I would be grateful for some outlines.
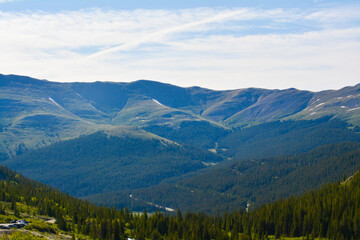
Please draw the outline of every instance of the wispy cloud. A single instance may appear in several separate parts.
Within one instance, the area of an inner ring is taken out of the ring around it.
[[[348,7],[312,10],[294,9],[263,9],[245,8],[233,9],[203,8],[176,10],[155,10],[107,11],[96,9],[57,13],[35,12],[18,13],[14,12],[0,12],[0,72],[30,75],[36,77],[62,81],[93,81],[97,80],[128,81],[139,79],[154,79],[184,86],[199,85],[218,89],[247,87],[251,86],[277,88],[294,87],[312,89],[338,87],[356,82],[360,73],[356,63],[360,62],[360,28],[359,5]]]
[[[191,31],[191,29],[204,25],[212,23],[219,23],[225,21],[234,17],[242,14],[246,12],[246,10],[237,10],[233,11],[226,11],[218,13],[213,16],[208,17],[204,19],[194,21],[194,22],[185,23],[175,26],[159,30],[141,37],[140,39],[128,42],[121,45],[97,52],[89,56],[89,58],[95,58],[102,55],[106,54],[113,53],[123,50],[129,50],[134,48],[144,43],[161,41],[163,37],[170,34],[179,32],[180,33],[186,31]]]

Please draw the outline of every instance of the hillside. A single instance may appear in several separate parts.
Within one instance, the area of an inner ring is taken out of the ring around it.
[[[222,129],[203,122],[187,122],[181,123],[180,128],[175,129],[165,126],[151,126],[144,128],[147,131],[182,144],[189,144],[202,147],[218,153],[227,158],[236,159],[246,159],[288,155],[306,152],[312,149],[326,144],[337,143],[347,141],[360,141],[360,135],[357,129],[351,129],[351,126],[345,122],[327,117],[314,120],[301,120],[297,121],[289,120],[269,122],[250,127],[244,128]]]
[[[165,215],[159,212],[149,215],[144,210],[143,214],[134,214],[125,209],[118,210],[101,207],[76,199],[44,185],[25,178],[1,166],[0,168],[0,224],[21,218],[27,220],[30,224],[22,229],[0,230],[0,236],[5,233],[5,239],[41,239],[45,238],[54,239],[124,239],[128,238],[143,239],[188,239],[192,240],[201,239],[237,240],[270,238],[295,239],[286,237],[314,238],[318,237],[332,239],[358,239],[360,236],[359,232],[360,222],[359,214],[360,208],[358,197],[360,193],[360,172],[354,175],[345,182],[329,184],[316,191],[311,191],[299,197],[293,197],[266,205],[248,213],[242,210],[215,216],[199,213],[187,213],[183,215],[179,210],[174,216]]]
[[[325,184],[340,179],[345,175],[349,176],[360,167],[360,143],[350,142],[322,146],[307,153],[282,157],[267,158],[255,160],[232,161],[196,175],[180,180],[142,189],[93,196],[89,198],[91,201],[119,207],[125,204],[141,209],[147,206],[149,202],[176,209],[214,213],[221,213],[238,209],[245,209],[248,202],[253,209],[264,203],[268,203],[280,198],[284,198],[294,195],[299,195],[311,189],[316,189]],[[133,199],[128,198],[129,193],[133,195]]]
[[[47,186],[28,179],[4,167],[0,167],[0,204],[0,223],[4,224],[16,219],[26,219],[30,224],[21,229],[13,228],[9,230],[5,229],[0,229],[0,239],[70,239],[76,236],[77,239],[90,239],[90,229],[94,234],[98,234],[95,229],[108,220],[111,213],[112,219],[118,219],[110,224],[119,230],[113,232],[118,235],[117,239],[124,239],[125,234],[123,225],[125,221],[125,216],[124,212],[117,211],[99,207],[89,203],[79,200]]]
[[[167,127],[146,128],[159,135],[154,135],[135,127],[112,127],[105,130],[70,140],[58,142],[51,145],[27,152],[7,160],[2,163],[13,169],[19,171],[26,176],[58,188],[78,197],[86,197],[96,194],[126,191],[124,196],[118,199],[117,194],[104,198],[104,202],[119,206],[136,207],[128,197],[134,190],[158,185],[163,182],[175,181],[179,178],[194,180],[193,176],[223,165],[227,166],[232,158],[235,161],[281,156],[306,152],[321,145],[349,141],[360,142],[360,136],[356,131],[348,129],[347,123],[325,119],[313,121],[288,121],[267,123],[243,129],[227,130],[213,126],[204,122],[192,123],[182,123],[180,129],[172,130]],[[165,205],[177,208],[175,194],[174,199],[166,198],[167,194],[162,194],[166,200]],[[197,205],[189,201],[183,201],[180,207],[186,209],[192,205]],[[223,204],[224,209],[230,208],[232,200],[227,204]],[[211,142],[216,142],[216,147],[212,148]],[[252,170],[261,166],[254,164]],[[332,180],[324,178],[325,181]],[[220,181],[216,180],[214,184]]]
[[[52,144],[52,145],[22,154],[2,163],[13,169],[19,171],[26,176],[50,185],[75,196],[82,196],[113,191],[134,189],[158,184],[165,179],[182,175],[189,172],[193,172],[206,167],[206,164],[215,164],[222,161],[221,157],[213,153],[192,147],[180,145],[162,138],[140,138],[129,135],[119,136],[113,135],[113,130],[107,133],[99,132],[89,135],[84,135],[78,138]]]
[[[299,197],[293,197],[286,199],[277,201],[271,204],[265,205],[253,212],[252,217],[254,220],[253,225],[258,232],[259,237],[273,234],[277,237],[282,236],[295,236],[293,237],[305,236],[310,239],[315,237],[333,239],[360,239],[360,219],[359,210],[360,206],[359,202],[360,190],[360,170],[345,182],[341,183],[339,182],[322,187],[320,190],[310,191]]]

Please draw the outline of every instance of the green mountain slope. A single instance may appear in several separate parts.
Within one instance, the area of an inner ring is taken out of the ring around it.
[[[360,142],[360,137],[358,133],[349,129],[345,123],[326,119],[322,119],[315,121],[288,121],[268,123],[240,130],[227,130],[204,121],[183,121],[178,129],[162,126],[145,128],[148,132],[135,127],[109,127],[102,133],[96,133],[71,140],[55,143],[50,146],[36,150],[27,152],[4,162],[7,166],[20,171],[27,176],[54,186],[77,196],[85,196],[102,193],[115,192],[126,189],[127,193],[124,198],[116,201],[111,196],[112,204],[118,205],[129,201],[128,196],[132,190],[156,185],[175,177],[188,178],[187,173],[198,174],[198,170],[205,168],[212,168],[217,164],[228,164],[222,159],[248,159],[282,155],[305,152],[318,146],[326,144],[348,141]],[[153,136],[149,131],[158,134]]]
[[[345,87],[339,90],[331,90],[315,93],[313,97],[309,102],[306,108],[294,115],[288,117],[294,119],[315,119],[319,118],[323,116],[332,116],[333,118],[342,119],[347,122],[354,125],[359,125],[360,104],[359,99],[360,95],[360,86],[358,85],[352,87]]]
[[[360,143],[348,142],[323,146],[304,154],[283,157],[269,158],[247,161],[238,161],[229,163],[225,166],[220,166],[191,177],[171,183],[164,183],[157,186],[131,191],[133,199],[128,198],[129,191],[94,196],[89,198],[95,202],[107,203],[108,205],[123,206],[127,204],[139,207],[146,206],[148,202],[176,209],[177,208],[194,211],[204,211],[214,213],[220,213],[246,207],[249,202],[252,208],[264,203],[273,201],[279,198],[284,198],[293,195],[298,195],[308,190],[317,188],[328,182],[338,180],[345,174],[350,175],[360,167]]]
[[[122,137],[118,134],[114,135],[114,130],[109,130],[107,134],[100,132],[89,135],[85,135],[75,139],[56,143],[40,149],[28,152],[4,162],[4,164],[34,179],[51,185],[76,196],[86,196],[92,194],[151,186],[159,183],[165,179],[205,168],[208,163],[215,164],[223,159],[211,152],[189,147],[185,147],[164,139],[151,137],[147,139],[124,134]]]
[[[11,156],[21,153],[28,149],[32,149],[47,145],[62,139],[69,139],[84,133],[90,132],[97,127],[95,123],[87,120],[90,118],[102,123],[103,114],[93,109],[70,89],[64,85],[17,76],[6,76],[0,75],[0,126],[1,130],[0,137],[1,142],[0,147],[0,151]]]
[[[242,159],[261,158],[273,156],[278,156],[294,154],[306,152],[314,148],[322,145],[347,141],[353,141],[360,142],[360,136],[357,129],[350,129],[350,126],[345,122],[326,117],[315,120],[301,120],[297,121],[289,120],[269,122],[250,127],[244,128],[226,129],[216,126],[204,121],[199,121],[195,122],[191,121],[182,122],[179,128],[174,128],[167,126],[153,126],[145,127],[144,130],[182,144],[190,144],[202,147],[218,153],[227,158],[234,159]]]
[[[360,206],[359,202],[360,190],[360,173],[359,171],[345,183],[336,183],[327,185],[316,191],[311,191],[301,196],[277,201],[271,204],[263,206],[252,213],[253,224],[257,230],[259,239],[265,235],[286,236],[292,236],[297,237],[304,236],[308,238],[316,238],[314,237],[333,239],[360,239]]]
[[[176,215],[169,216],[159,212],[149,215],[145,212],[141,214],[134,214],[126,210],[118,210],[101,207],[76,199],[44,185],[25,178],[4,167],[0,167],[0,223],[5,223],[18,218],[25,219],[31,223],[22,230],[14,229],[12,231],[0,229],[0,237],[4,238],[3,234],[9,234],[4,239],[40,239],[44,238],[57,239],[71,238],[82,239],[125,239],[129,238],[142,239],[217,239],[221,240],[238,239],[258,239],[269,238],[294,239],[293,237],[305,238],[350,239],[359,239],[360,219],[359,215],[360,207],[358,199],[360,192],[360,171],[344,182],[329,184],[316,191],[311,191],[301,196],[276,201],[272,204],[268,204],[248,213],[241,210],[214,216],[201,213],[187,213],[183,215],[179,210]]]
[[[325,118],[306,121],[305,120],[295,121],[281,121],[270,122],[247,128],[235,130],[218,140],[218,153],[222,152],[225,156],[237,159],[263,158],[273,156],[281,156],[306,152],[314,148],[327,144],[344,142],[345,141],[353,141],[360,142],[360,134],[355,130],[351,130],[349,125],[342,121]]]
[[[301,91],[294,89],[289,89],[285,90],[273,90],[270,94],[266,95],[262,95],[255,103],[243,110],[236,113],[226,120],[227,123],[233,125],[242,125],[253,124],[282,119],[286,117],[290,116],[303,110],[308,104],[308,103],[314,94],[310,92],[305,91]]]
[[[26,219],[30,224],[21,229],[13,228],[10,230],[0,229],[0,239],[69,239],[73,237],[80,239],[101,238],[100,231],[100,225],[106,222],[114,229],[106,233],[110,236],[117,235],[117,239],[125,239],[126,234],[124,229],[125,223],[128,219],[123,211],[119,211],[98,207],[88,202],[82,201],[42,184],[28,179],[0,165],[0,224],[6,224],[15,219]],[[129,212],[127,212],[127,217],[129,216]],[[118,230],[113,231],[116,227]]]

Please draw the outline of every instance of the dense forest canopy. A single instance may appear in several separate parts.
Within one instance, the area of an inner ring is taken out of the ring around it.
[[[334,144],[324,145],[306,153],[285,156],[236,161],[236,160],[224,162],[220,165],[174,182],[165,182],[151,187],[127,191],[96,195],[89,197],[91,201],[119,207],[129,206],[133,209],[140,210],[144,209],[153,210],[146,202],[150,202],[172,208],[193,211],[201,211],[216,214],[220,214],[226,211],[233,211],[240,208],[245,209],[249,202],[251,208],[294,195],[300,195],[310,189],[316,189],[327,183],[336,181],[345,175],[349,176],[360,167],[360,143],[354,142],[346,142]],[[133,195],[137,200],[129,199],[129,193]]]
[[[42,184],[27,179],[15,173],[4,167],[0,167],[0,216],[11,214],[3,209],[6,203],[12,203],[11,208],[17,215],[17,206],[21,203],[36,209],[35,214],[55,217],[58,231],[67,231],[80,236],[89,236],[95,239],[124,239],[128,237],[139,239],[239,239],[266,239],[270,234],[276,237],[285,236],[304,236],[308,238],[323,237],[330,239],[360,239],[360,204],[359,200],[360,192],[360,171],[345,181],[329,184],[318,190],[310,191],[303,195],[282,200],[278,200],[273,203],[265,205],[248,213],[242,210],[215,216],[202,213],[182,213],[179,209],[175,215],[164,214],[158,211],[150,215],[145,211],[141,214],[132,213],[128,210],[101,207],[75,198]]]

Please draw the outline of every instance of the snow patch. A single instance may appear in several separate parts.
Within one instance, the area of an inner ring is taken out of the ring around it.
[[[353,97],[353,95],[349,95],[347,96],[348,98]]]
[[[47,99],[49,100],[54,104],[61,109],[65,111],[71,115],[75,117],[79,117],[75,115],[63,107],[59,104],[53,99],[50,97]]]
[[[209,149],[207,150],[213,153],[217,153],[217,150],[215,149]]]
[[[350,111],[359,110],[360,108],[360,107],[356,107],[356,108],[349,109],[346,111]]]
[[[165,105],[161,104],[158,100],[154,99],[152,99],[152,101],[161,106],[166,107]]]
[[[313,112],[308,115],[313,115],[317,112]]]
[[[316,105],[315,108],[319,107],[320,106],[324,105],[324,103],[319,103],[321,104]]]
[[[341,106],[342,109],[346,108],[346,106]]]
[[[63,109],[64,108],[55,101],[55,100],[50,97],[48,99],[57,106]]]
[[[337,99],[342,99],[344,97],[337,97]]]
[[[89,106],[96,110],[97,110],[92,104],[88,103]]]
[[[203,165],[207,167],[211,166],[215,166],[219,163],[206,162],[202,162]]]

